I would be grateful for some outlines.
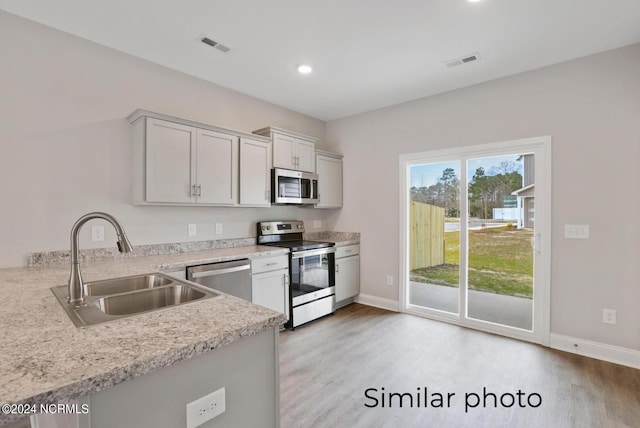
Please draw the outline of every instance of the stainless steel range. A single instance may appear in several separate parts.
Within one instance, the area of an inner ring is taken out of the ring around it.
[[[334,312],[335,308],[335,251],[334,244],[329,242],[307,241],[303,240],[304,226],[303,221],[273,221],[258,223],[258,244],[283,247],[290,249],[290,261],[289,265],[290,281],[290,320],[285,326],[292,329],[298,326]]]

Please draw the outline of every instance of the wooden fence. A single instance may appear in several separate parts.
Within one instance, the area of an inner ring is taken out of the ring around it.
[[[414,201],[411,201],[410,210],[410,270],[444,264],[444,208]]]

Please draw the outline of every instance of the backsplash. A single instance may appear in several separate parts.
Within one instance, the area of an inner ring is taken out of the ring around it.
[[[99,261],[140,256],[147,256],[176,253],[182,253],[202,250],[241,247],[246,246],[256,245],[256,237],[252,238],[244,238],[187,242],[159,244],[134,246],[134,252],[122,255],[116,248],[101,248],[80,250],[80,262]],[[28,266],[43,266],[70,263],[70,250],[64,251],[40,252],[27,254],[27,260]]]

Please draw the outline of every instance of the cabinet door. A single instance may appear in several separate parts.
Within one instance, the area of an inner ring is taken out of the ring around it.
[[[338,302],[358,295],[360,288],[359,255],[337,259],[336,258],[335,293],[336,301]]]
[[[240,140],[240,205],[266,206],[270,206],[270,182],[271,160],[271,143],[254,140],[242,137]]]
[[[196,137],[196,128],[156,119],[148,118],[146,124],[145,199],[148,202],[181,203],[190,203],[195,201],[192,187],[195,183],[195,170],[194,166]]]
[[[231,205],[237,203],[238,196],[238,137],[232,135],[201,129],[197,129],[197,138],[196,174],[197,180],[197,203],[224,204]]]
[[[315,164],[314,160],[315,150],[315,144],[313,143],[302,140],[298,140],[295,149],[296,169],[301,171],[310,172],[315,172]]]
[[[297,169],[295,165],[295,146],[297,142],[296,138],[278,134],[273,134],[273,167],[289,169]]]
[[[342,188],[343,184],[342,177],[342,160],[336,158],[318,155],[316,157],[316,165],[318,177],[319,198],[319,202],[316,206],[320,208],[337,208],[342,207]]]
[[[288,315],[287,307],[288,293],[288,269],[281,270],[256,274],[252,276],[252,303],[264,306],[271,309]]]

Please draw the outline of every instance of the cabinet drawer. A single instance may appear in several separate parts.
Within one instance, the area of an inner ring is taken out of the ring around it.
[[[283,256],[261,258],[252,260],[251,263],[252,274],[271,271],[281,269],[288,269],[289,265],[289,255],[281,255]]]
[[[359,253],[359,244],[354,244],[356,245],[351,245],[339,247],[336,247],[336,249],[335,258],[339,258],[351,256],[360,254]]]

